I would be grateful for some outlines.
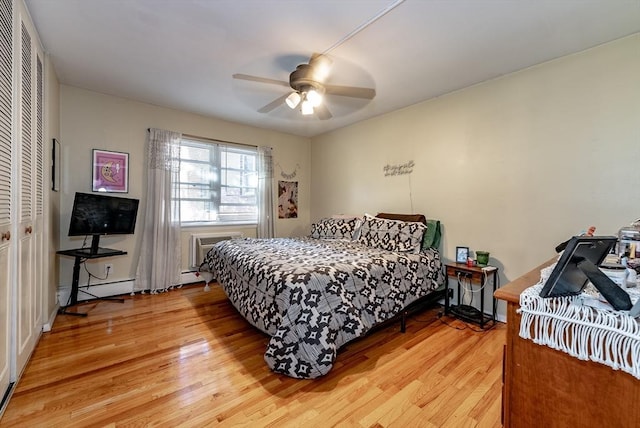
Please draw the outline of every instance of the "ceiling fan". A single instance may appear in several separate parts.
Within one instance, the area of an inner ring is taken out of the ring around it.
[[[365,99],[373,99],[376,93],[375,89],[359,87],[331,85],[326,83],[329,72],[331,61],[328,56],[321,54],[313,54],[308,63],[299,64],[289,77],[289,82],[243,74],[233,74],[233,78],[283,86],[291,90],[258,110],[261,113],[267,113],[284,103],[292,109],[300,108],[301,114],[306,115],[316,114],[322,121],[332,117],[331,113],[323,102],[324,95],[334,95]]]

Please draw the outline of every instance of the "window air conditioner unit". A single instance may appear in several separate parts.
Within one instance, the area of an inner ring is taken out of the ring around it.
[[[192,268],[198,268],[202,263],[207,253],[215,244],[224,240],[235,239],[241,238],[244,235],[240,232],[224,232],[226,233],[210,234],[192,234],[191,239],[190,264]]]

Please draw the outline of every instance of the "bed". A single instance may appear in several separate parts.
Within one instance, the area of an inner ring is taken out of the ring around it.
[[[330,218],[314,223],[309,237],[261,239],[247,238],[219,242],[207,253],[203,265],[221,285],[233,305],[247,321],[271,337],[264,356],[266,363],[273,371],[297,378],[315,378],[329,373],[335,361],[338,349],[343,345],[365,334],[375,327],[401,314],[442,288],[444,276],[437,244],[439,240],[439,223],[432,221],[429,227],[424,216],[407,216],[391,214],[380,214],[376,217],[366,215],[362,218]]]

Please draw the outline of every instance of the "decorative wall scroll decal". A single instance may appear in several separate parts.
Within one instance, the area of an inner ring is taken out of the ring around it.
[[[297,171],[300,167],[300,165],[296,163],[296,168],[290,173],[286,173],[283,169],[279,163],[275,164],[280,168],[281,172],[280,174],[282,178],[287,179],[285,180],[290,180],[296,177],[297,175]]]
[[[413,160],[411,160],[403,164],[393,165],[387,165],[383,167],[385,177],[386,176],[393,176],[400,175],[411,174],[413,170],[415,164]]]

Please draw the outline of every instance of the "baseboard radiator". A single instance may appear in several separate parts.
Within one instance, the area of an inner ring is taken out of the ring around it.
[[[225,232],[223,233],[211,233],[191,234],[190,240],[191,244],[190,255],[190,267],[195,269],[198,268],[203,261],[208,251],[217,243],[224,240],[235,239],[241,238],[244,235],[240,232]]]

